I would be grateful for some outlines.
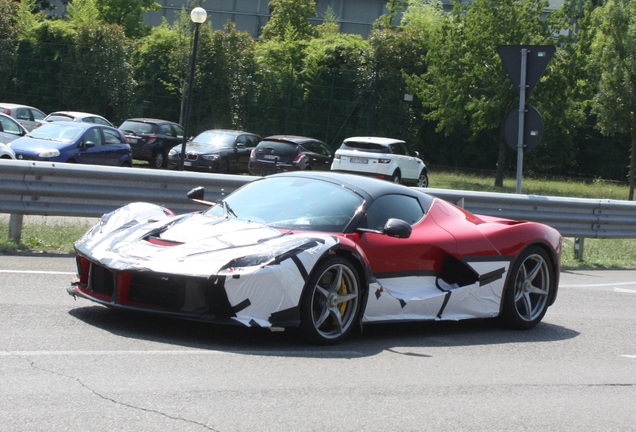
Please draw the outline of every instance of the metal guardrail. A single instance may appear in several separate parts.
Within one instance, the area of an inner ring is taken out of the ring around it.
[[[0,160],[0,212],[16,215],[37,215],[98,217],[130,202],[145,201],[163,205],[178,213],[182,213],[201,209],[200,205],[190,202],[185,195],[193,187],[202,186],[206,187],[206,199],[218,199],[255,178],[250,176],[181,172],[135,168],[123,168],[79,165],[60,163]],[[459,205],[474,213],[520,220],[532,220],[553,226],[565,237],[590,238],[636,238],[636,202],[604,199],[585,199],[451,190],[426,188],[425,192]]]

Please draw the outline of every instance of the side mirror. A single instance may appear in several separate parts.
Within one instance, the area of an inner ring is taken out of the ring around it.
[[[80,143],[79,147],[84,150],[86,149],[93,148],[97,145],[94,142],[90,141],[85,141],[87,142]]]
[[[399,219],[394,218],[390,218],[386,223],[384,227],[382,232],[387,235],[392,237],[401,238],[409,238],[412,232],[412,228],[406,221]]]
[[[188,192],[187,191],[186,197],[193,200],[204,200],[205,190],[204,192],[204,187],[200,186],[192,189]]]

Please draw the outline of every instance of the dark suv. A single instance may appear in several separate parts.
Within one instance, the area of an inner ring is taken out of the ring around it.
[[[325,143],[317,139],[299,136],[275,135],[263,139],[251,152],[249,164],[249,173],[253,175],[268,175],[278,172],[298,170],[330,170],[333,157],[333,152]]]
[[[177,123],[165,120],[149,118],[133,118],[124,121],[119,127],[123,132],[132,149],[134,159],[148,161],[153,168],[166,168],[168,160],[168,153],[172,147],[183,142],[184,130],[182,126]]]

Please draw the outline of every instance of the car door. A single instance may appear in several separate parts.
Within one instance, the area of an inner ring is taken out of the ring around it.
[[[16,119],[29,131],[30,131],[41,125],[45,115],[38,110],[25,107],[20,107],[16,109]]]
[[[391,145],[392,152],[393,152],[395,156],[399,160],[398,164],[402,173],[402,178],[411,179],[417,179],[419,175],[420,166],[416,158],[409,153],[408,149],[404,143],[396,143]]]
[[[161,124],[160,127],[163,142],[161,147],[166,153],[175,146],[182,143],[183,139],[183,129],[179,125],[167,124]]]
[[[247,170],[251,151],[255,145],[248,135],[243,134],[238,136],[234,145],[234,152],[233,157],[230,157],[231,163],[231,172],[246,172]]]
[[[11,118],[7,116],[0,116],[0,142],[6,144],[27,134],[22,126]]]
[[[309,159],[307,164],[314,170],[326,171],[331,169],[331,165],[333,158],[333,152],[323,143],[319,141],[302,144],[308,151],[307,155]]]
[[[80,156],[78,159],[80,163],[102,165],[119,166],[122,159],[129,151],[129,145],[124,141],[123,143],[120,134],[113,130],[99,126],[89,129],[84,135],[80,147]]]

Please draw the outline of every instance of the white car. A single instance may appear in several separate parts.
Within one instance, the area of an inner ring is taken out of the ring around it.
[[[427,168],[417,152],[410,152],[407,147],[405,141],[390,138],[378,137],[353,137],[345,139],[336,152],[330,170],[366,175],[388,180],[393,182],[424,187],[428,187],[428,177]]]
[[[16,159],[15,153],[14,152],[7,144],[1,143],[0,144],[0,159]]]

